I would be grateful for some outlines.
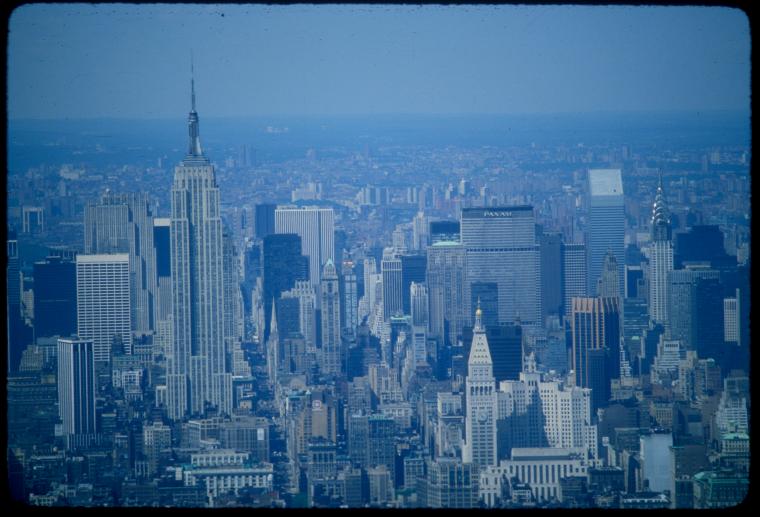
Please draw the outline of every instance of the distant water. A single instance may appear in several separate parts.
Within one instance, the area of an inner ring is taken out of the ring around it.
[[[211,158],[219,162],[228,156],[235,156],[243,143],[255,148],[258,162],[275,162],[304,157],[308,149],[342,148],[351,151],[363,151],[367,145],[373,150],[385,146],[460,147],[542,145],[610,144],[615,145],[678,147],[750,146],[750,119],[748,114],[733,112],[653,113],[600,113],[544,115],[478,115],[432,116],[406,115],[319,117],[267,117],[244,119],[205,118],[201,112],[201,140]],[[171,120],[70,119],[66,120],[9,120],[8,125],[8,166],[11,171],[24,172],[29,167],[67,163],[95,166],[132,164],[155,165],[158,156],[166,156],[167,164],[173,164],[183,155],[187,139],[186,118]]]

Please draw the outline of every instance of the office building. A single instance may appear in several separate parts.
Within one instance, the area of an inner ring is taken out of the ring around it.
[[[662,186],[662,175],[660,174],[658,187],[653,206],[651,225],[651,236],[649,268],[649,313],[652,320],[658,323],[665,323],[668,319],[667,315],[668,297],[667,293],[668,285],[668,273],[673,270],[673,252],[672,233],[669,214]]]
[[[562,303],[562,235],[558,233],[543,233],[539,236],[540,256],[540,267],[542,306],[542,322],[545,321],[547,315],[561,315]]]
[[[591,389],[565,385],[562,381],[549,378],[537,371],[534,354],[530,354],[526,359],[524,368],[518,380],[501,381],[497,395],[498,413],[497,427],[498,431],[498,450],[500,459],[507,458],[515,447],[549,447],[578,448],[584,450],[589,458],[597,458],[597,426],[592,424]]]
[[[171,249],[173,340],[171,353],[167,361],[167,389],[169,418],[179,420],[189,414],[205,414],[208,405],[216,408],[220,414],[230,414],[232,406],[232,377],[226,366],[224,338],[224,288],[222,226],[220,214],[220,196],[213,165],[204,155],[200,144],[198,115],[195,109],[194,81],[191,81],[191,110],[189,116],[189,137],[187,154],[175,169],[171,197]]]
[[[157,333],[161,333],[161,327],[172,326],[169,322],[172,311],[171,263],[171,240],[170,236],[171,218],[153,218],[153,240],[155,249],[154,253],[156,266],[156,288],[154,301],[156,329]]]
[[[564,318],[567,319],[571,316],[572,310],[572,298],[577,297],[583,297],[587,296],[587,261],[586,248],[585,244],[579,243],[563,243],[560,248],[562,269],[561,270],[562,302],[562,307]]]
[[[74,262],[54,256],[48,256],[44,261],[36,262],[33,267],[34,286],[34,324],[35,338],[56,336],[68,336],[77,332],[76,275],[76,266]]]
[[[617,298],[622,301],[620,294],[620,290],[618,282],[620,277],[619,272],[619,267],[615,257],[609,249],[605,255],[600,276],[598,280],[596,292],[598,297]]]
[[[667,310],[668,320],[666,327],[669,338],[679,340],[689,349],[696,347],[696,338],[694,331],[696,324],[695,318],[696,290],[697,282],[702,279],[719,280],[721,274],[717,271],[696,265],[668,272],[668,306]],[[720,294],[720,304],[724,295]],[[702,323],[710,325],[711,321]]]
[[[486,506],[490,508],[495,507],[497,499],[502,499],[502,494],[511,492],[506,484],[515,488],[521,484],[528,486],[533,500],[543,502],[562,499],[561,481],[571,477],[586,477],[590,465],[584,449],[563,447],[521,447],[512,449],[510,457],[499,462],[498,466],[492,466],[480,473],[480,494]]]
[[[84,221],[85,227],[85,254],[104,254],[125,253],[129,255],[132,330],[139,333],[149,333],[155,329],[155,303],[157,276],[153,226],[153,209],[148,195],[144,193],[117,194],[107,191],[97,202],[86,205]]]
[[[728,344],[738,345],[740,333],[738,312],[739,294],[737,289],[737,296],[730,298],[724,298],[723,302],[724,322],[724,341]]]
[[[117,339],[126,352],[131,353],[132,340],[131,327],[129,254],[104,254],[100,255],[76,255],[76,287],[77,333],[80,338],[92,341],[95,361],[100,364],[111,362],[112,343]]]
[[[540,248],[536,242],[535,233],[535,218],[532,206],[511,206],[513,207],[467,208],[462,210],[461,229],[461,239],[467,255],[467,282],[496,282],[498,291],[498,321],[503,322],[512,322],[519,316],[524,325],[541,325],[540,260]]]
[[[493,375],[497,383],[506,380],[517,380],[522,369],[523,361],[523,351],[522,344],[523,336],[522,327],[518,324],[508,323],[486,326],[487,316],[486,312],[481,303],[482,317],[493,365]],[[465,352],[469,354],[469,343],[473,343],[473,331],[472,327],[467,326],[463,328],[462,340],[465,345]]]
[[[315,290],[307,280],[297,280],[294,287],[287,291],[283,291],[280,298],[276,303],[278,312],[277,318],[280,334],[285,337],[294,332],[298,333],[304,338],[307,349],[315,352],[317,343],[317,326],[315,309],[317,304]],[[286,307],[291,301],[294,307],[293,324],[286,322],[288,311]]]
[[[607,404],[610,393],[610,379],[619,377],[620,367],[620,320],[618,298],[572,298],[573,307],[571,323],[572,337],[572,367],[575,373],[576,386],[592,389],[592,413],[596,414],[596,409]]]
[[[342,311],[341,320],[341,327],[346,330],[350,336],[355,336],[356,330],[359,324],[358,313],[358,288],[357,275],[355,270],[353,261],[344,259],[341,270],[341,278],[342,294],[343,300],[341,306]]]
[[[263,292],[264,317],[266,326],[263,335],[263,343],[267,340],[269,335],[273,300],[278,299],[281,293],[294,287],[297,281],[304,281],[309,279],[309,259],[301,254],[301,238],[295,234],[271,234],[263,239],[262,248]]]
[[[468,289],[466,259],[466,250],[461,244],[450,241],[443,241],[434,244],[428,248],[427,282],[429,303],[429,326],[431,337],[436,337],[443,343],[454,345],[457,341],[467,320],[466,313],[468,306],[467,295]]]
[[[412,282],[410,287],[411,317],[412,325],[417,326],[421,326],[427,328],[429,318],[428,317],[428,291],[425,283]]]
[[[268,236],[275,233],[275,211],[278,205],[272,204],[256,204],[254,211],[254,218],[255,236],[259,239],[263,239]]]
[[[402,262],[399,256],[394,252],[393,248],[386,248],[383,253],[383,258],[381,263],[383,314],[386,321],[394,316],[403,314],[403,281]]]
[[[601,275],[605,255],[609,249],[615,257],[617,264],[625,265],[625,216],[623,187],[620,169],[593,169],[588,171],[589,191],[588,207],[589,215],[589,224],[587,234],[588,256],[588,292],[598,295],[597,282]],[[618,270],[618,296],[623,299],[624,271],[622,266]]]
[[[309,279],[316,288],[320,282],[322,269],[329,259],[335,262],[334,228],[334,214],[332,209],[309,207],[300,208],[294,207],[278,207],[275,211],[275,229],[277,234],[297,234],[301,239],[301,254],[309,258]]]
[[[72,436],[93,435],[97,432],[96,421],[96,390],[94,345],[92,339],[71,338],[60,338],[57,343],[58,349],[58,402],[63,434],[68,437]]]
[[[6,245],[7,255],[6,278],[7,324],[7,368],[9,373],[18,370],[23,352],[33,340],[32,330],[25,325],[22,313],[22,305],[21,296],[23,291],[18,242],[15,231],[9,230]]]
[[[339,287],[337,274],[332,259],[328,259],[324,267],[322,274],[320,305],[321,309],[321,330],[322,338],[321,343],[322,347],[318,356],[321,370],[325,374],[340,376],[341,370],[341,360],[342,356],[340,316],[341,312]]]
[[[478,503],[478,470],[476,466],[470,463],[464,462],[458,458],[443,457],[433,460],[428,460],[426,468],[427,476],[418,477],[417,486],[418,501],[421,506],[431,508],[476,508]]]
[[[402,294],[403,314],[407,315],[411,314],[411,303],[410,301],[411,293],[410,289],[413,282],[422,283],[426,281],[426,274],[427,258],[426,254],[419,254],[417,255],[401,255],[402,283]]]

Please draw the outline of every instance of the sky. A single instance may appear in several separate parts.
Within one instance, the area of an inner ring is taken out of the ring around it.
[[[300,5],[291,6],[174,4],[29,4],[18,7],[8,20],[8,118],[122,118],[145,119],[183,117],[190,105],[190,61],[193,54],[198,112],[206,117],[246,117],[263,115],[496,114],[662,111],[750,110],[750,42],[748,17],[740,10],[721,7],[498,6]]]

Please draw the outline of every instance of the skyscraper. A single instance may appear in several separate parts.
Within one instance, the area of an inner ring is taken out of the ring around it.
[[[429,327],[432,337],[436,337],[442,345],[454,345],[463,328],[466,318],[468,286],[466,272],[466,254],[465,249],[460,243],[449,241],[442,241],[432,245],[428,249],[428,258],[427,279],[429,306]]]
[[[223,294],[224,308],[223,312],[224,316],[224,329],[223,334],[225,338],[234,341],[242,340],[243,336],[243,311],[240,287],[239,261],[232,235],[225,231],[223,234],[223,256],[224,290]]]
[[[416,254],[414,255],[401,255],[402,277],[402,301],[404,314],[411,315],[411,308],[410,304],[411,294],[410,287],[413,282],[420,283],[424,282],[426,278],[426,274],[427,258],[426,254]]]
[[[262,239],[271,234],[275,233],[275,211],[277,206],[273,204],[256,204],[254,213],[255,235],[258,239]]]
[[[468,282],[496,282],[498,290],[498,319],[501,323],[514,321],[518,315],[525,325],[541,325],[540,264],[540,254],[535,235],[535,219],[532,206],[511,206],[513,207],[466,208],[462,210],[461,231],[461,238],[467,254],[467,272]]]
[[[466,379],[466,391],[465,446],[463,452],[463,462],[468,463],[475,463],[481,468],[497,464],[497,439],[496,430],[497,408],[497,400],[495,380],[493,374],[493,365],[485,330],[482,324],[482,310],[478,306],[475,316],[475,324],[473,330],[473,339],[468,362],[468,373]]]
[[[623,187],[620,169],[593,169],[588,171],[589,191],[589,223],[587,235],[588,251],[588,292],[597,294],[597,283],[601,273],[605,255],[609,249],[614,255],[618,265],[625,265],[625,216]],[[624,281],[624,268],[620,266],[618,272],[618,295],[622,300]]]
[[[562,274],[561,273],[563,311],[565,319],[570,318],[572,311],[572,298],[577,297],[585,297],[587,294],[587,265],[586,246],[581,243],[562,243],[561,250]]]
[[[7,364],[8,372],[17,371],[23,351],[32,341],[32,333],[28,332],[22,316],[21,309],[22,278],[20,270],[20,261],[18,249],[18,242],[14,231],[9,229],[7,243],[6,293],[7,311]]]
[[[271,234],[263,239],[262,246],[263,294],[264,316],[266,325],[262,343],[268,339],[273,299],[278,299],[282,292],[294,287],[298,280],[309,280],[309,259],[301,254],[301,238],[295,234]]]
[[[610,393],[610,379],[619,377],[620,331],[619,298],[572,298],[572,346],[573,350],[572,363],[577,386],[592,389],[592,413],[608,402]]]
[[[85,208],[85,254],[101,254],[128,253],[129,259],[131,291],[132,329],[140,333],[149,333],[155,329],[155,294],[157,281],[152,208],[148,195],[143,193],[115,194],[107,190],[97,203],[90,203]]]
[[[545,321],[546,315],[560,315],[562,304],[562,264],[561,259],[562,235],[558,233],[544,233],[539,237],[540,253],[540,261],[541,267],[540,271],[541,283],[542,309],[542,321]]]
[[[77,333],[80,338],[92,341],[95,361],[100,364],[110,362],[113,340],[118,339],[126,351],[131,351],[131,325],[129,254],[76,255],[76,285]]]
[[[659,183],[653,206],[651,225],[651,232],[652,242],[650,246],[649,277],[649,313],[652,320],[659,323],[665,323],[667,319],[667,306],[668,272],[673,271],[673,247],[671,233],[671,226],[662,186],[662,176],[660,172]]]
[[[383,292],[383,311],[384,319],[388,320],[393,316],[399,314],[403,314],[403,298],[402,261],[392,248],[385,248],[381,265]]]
[[[172,323],[171,319],[172,309],[171,254],[171,240],[170,236],[171,218],[155,218],[153,227],[156,265],[156,287],[154,300],[155,312],[155,327],[154,344],[158,344],[165,353],[171,349],[172,337]]]
[[[341,317],[342,326],[350,335],[355,336],[356,329],[359,323],[358,316],[358,288],[357,275],[354,268],[354,262],[350,260],[344,260],[341,269],[343,301],[341,305],[342,309],[342,319]]]
[[[428,317],[428,293],[427,286],[423,283],[412,282],[410,287],[411,307],[411,321],[413,326],[421,326],[427,328],[429,318]]]
[[[304,339],[307,350],[312,351],[316,351],[317,335],[315,308],[317,304],[315,290],[307,280],[297,280],[294,287],[287,291],[283,291],[279,300],[277,300],[278,314],[278,324],[280,333],[283,337],[287,337],[288,330],[287,325],[283,326],[282,319],[282,307],[286,300],[295,299],[298,307],[297,316],[297,331],[301,334]]]
[[[666,326],[668,338],[681,341],[687,349],[694,349],[696,345],[696,337],[694,333],[696,312],[696,284],[703,279],[710,279],[719,280],[720,272],[704,267],[695,266],[680,270],[673,270],[668,272],[668,304],[667,313],[668,317]],[[721,310],[722,314],[722,295],[720,295]],[[703,324],[710,325],[714,322],[703,322]],[[700,357],[705,358],[700,353]]]
[[[610,249],[605,255],[596,290],[599,297],[611,297],[620,298],[619,277],[619,266],[615,257]]]
[[[58,393],[59,413],[62,423],[62,432],[68,437],[80,435],[91,435],[96,433],[96,390],[93,341],[89,339],[69,338],[62,338],[57,341],[58,351]]]
[[[334,235],[334,218],[333,209],[310,207],[299,208],[295,207],[278,207],[275,211],[275,229],[278,234],[294,233],[300,236],[302,245],[301,253],[309,259],[309,278],[313,286],[317,287],[320,282],[322,269],[329,259],[335,262]]]
[[[221,414],[230,414],[232,404],[232,378],[226,368],[224,339],[223,264],[222,223],[220,215],[220,195],[213,166],[203,153],[199,137],[199,121],[195,106],[194,80],[191,80],[191,109],[188,120],[189,130],[188,152],[181,163],[176,167],[171,194],[171,262],[173,305],[173,347],[167,362],[167,382],[168,412],[171,419],[178,420],[190,413],[204,414],[208,404],[215,406]]]
[[[501,323],[490,326],[485,325],[487,313],[481,306],[482,316],[493,366],[493,375],[497,386],[501,381],[518,379],[523,365],[522,332],[522,326],[511,323]],[[473,342],[474,335],[472,327],[464,327],[462,339],[465,344]],[[468,351],[470,347],[465,347]]]
[[[35,337],[66,336],[76,333],[77,325],[76,282],[76,267],[74,262],[54,256],[49,256],[43,261],[35,263],[33,267],[34,281],[34,323]]]
[[[335,267],[331,259],[328,260],[323,269],[322,280],[320,287],[321,291],[321,313],[322,347],[321,352],[318,356],[320,360],[320,368],[324,374],[341,375],[341,337],[340,314],[340,297],[338,285],[338,279]]]

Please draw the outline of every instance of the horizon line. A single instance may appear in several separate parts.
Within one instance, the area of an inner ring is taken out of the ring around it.
[[[732,114],[746,116],[751,116],[752,109],[671,109],[663,110],[653,109],[631,110],[596,110],[574,111],[538,112],[449,112],[445,113],[411,112],[355,113],[315,113],[309,114],[287,113],[265,113],[238,115],[206,115],[201,118],[208,120],[248,120],[254,118],[302,118],[306,119],[329,118],[354,118],[427,117],[433,118],[448,117],[500,117],[533,116],[538,117],[598,115],[613,115],[617,116],[636,115],[717,114]],[[186,114],[175,116],[158,116],[152,117],[118,116],[112,115],[75,117],[71,116],[45,117],[24,116],[20,117],[7,117],[7,122],[87,121],[117,120],[136,121],[173,121],[186,118]]]

